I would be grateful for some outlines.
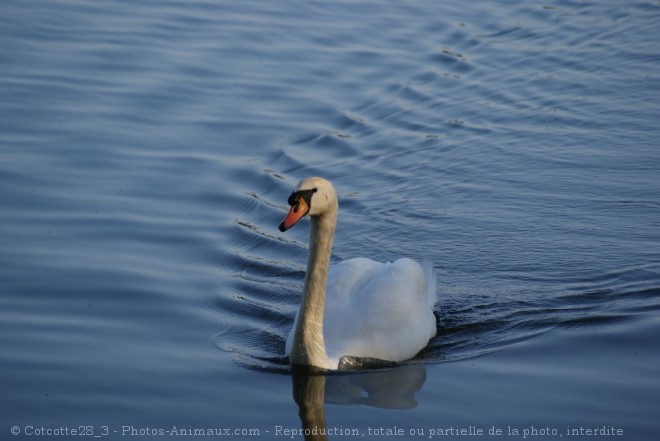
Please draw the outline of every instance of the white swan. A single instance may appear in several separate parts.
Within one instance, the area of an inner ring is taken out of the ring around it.
[[[290,210],[279,227],[280,231],[286,231],[308,213],[311,220],[310,246],[301,304],[285,349],[292,365],[301,365],[333,370],[338,369],[343,357],[370,358],[396,362],[408,359],[416,355],[436,333],[436,321],[432,310],[436,300],[434,271],[430,260],[423,266],[411,259],[403,258],[391,263],[380,263],[364,258],[355,258],[337,264],[328,271],[337,218],[338,204],[336,193],[332,184],[323,178],[313,177],[302,180],[289,198]]]

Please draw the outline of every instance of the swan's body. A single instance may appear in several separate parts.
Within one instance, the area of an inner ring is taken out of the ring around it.
[[[307,178],[300,183],[289,199],[291,210],[280,226],[281,231],[288,229],[307,213],[311,217],[310,251],[301,305],[286,345],[286,351],[294,365],[304,365],[333,370],[338,368],[342,357],[369,358],[397,362],[411,358],[421,350],[436,333],[436,324],[433,309],[436,300],[435,289],[435,275],[430,261],[422,265],[410,259],[400,259],[392,263],[380,263],[364,258],[349,259],[328,269],[336,222],[338,205],[335,190],[330,182],[321,178]]]

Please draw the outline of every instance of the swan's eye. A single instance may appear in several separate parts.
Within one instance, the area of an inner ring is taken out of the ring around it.
[[[311,198],[313,193],[317,192],[317,188],[312,188],[314,189],[294,191],[288,198],[288,203],[292,208],[292,212],[297,213],[300,209],[301,199],[303,203],[303,208],[307,213],[311,206]]]

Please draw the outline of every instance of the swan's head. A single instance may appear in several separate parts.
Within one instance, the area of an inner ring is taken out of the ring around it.
[[[311,177],[301,180],[296,188],[289,197],[288,202],[291,207],[287,215],[279,227],[280,231],[286,231],[298,222],[302,218],[306,215],[313,216],[320,216],[329,211],[337,209],[337,199],[336,192],[332,184],[328,180],[318,177]]]

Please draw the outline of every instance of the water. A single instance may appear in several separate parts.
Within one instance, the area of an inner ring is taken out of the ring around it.
[[[473,439],[565,438],[647,440],[658,434],[660,269],[660,159],[659,2],[348,2],[93,2],[73,1],[4,1],[0,21],[0,315],[2,414],[0,432],[7,438],[15,426],[20,438],[79,438],[54,429],[75,428],[111,439],[169,439],[172,429],[226,428],[233,438],[290,439],[305,423],[326,424],[331,439],[384,439],[402,429],[406,438],[463,439],[449,429],[477,431]],[[439,336],[415,359],[398,368],[313,378],[290,371],[283,350],[302,287],[307,249],[307,221],[283,235],[277,231],[290,192],[300,178],[319,174],[333,180],[341,198],[333,260],[364,256],[385,262],[402,256],[433,258],[438,274]],[[610,431],[588,435],[583,428],[604,428]]]

